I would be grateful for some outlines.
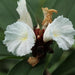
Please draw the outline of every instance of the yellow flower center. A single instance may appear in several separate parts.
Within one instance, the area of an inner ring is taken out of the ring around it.
[[[20,40],[24,41],[27,40],[27,37],[25,37]]]
[[[55,37],[60,36],[58,34],[54,34]]]
[[[58,33],[54,32],[53,31],[54,37],[58,37],[60,35]]]
[[[27,40],[28,36],[27,31],[21,39],[23,41]]]

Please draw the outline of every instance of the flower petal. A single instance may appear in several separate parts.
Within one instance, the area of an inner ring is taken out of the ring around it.
[[[19,22],[19,21],[11,25],[8,25],[6,30],[5,33],[5,40],[3,42],[7,47],[9,52],[11,52],[16,55],[19,56],[23,56],[27,54],[31,53],[31,49],[34,45],[35,41],[36,40],[35,35],[33,31],[28,25],[23,22]]]
[[[58,17],[50,24],[48,26],[45,31],[43,38],[44,41],[46,42],[51,40],[51,39],[56,41],[59,47],[65,50],[69,49],[74,43],[74,39],[75,31],[73,27],[72,22],[67,18],[62,17],[64,16],[60,16]]]
[[[68,50],[69,48],[70,47],[71,47],[64,39],[58,38],[54,40],[57,42],[57,43],[60,49],[61,48],[64,50]]]
[[[18,3],[18,5],[17,9],[16,9],[20,16],[19,22],[20,21],[22,21],[29,25],[32,29],[33,27],[33,25],[32,20],[29,13],[27,9],[26,2],[26,0],[20,0],[16,3]]]

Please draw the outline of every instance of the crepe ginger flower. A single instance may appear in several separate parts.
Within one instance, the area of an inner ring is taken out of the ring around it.
[[[29,57],[28,61],[30,65],[31,64],[33,66],[34,66],[38,63],[40,59],[44,57],[48,52],[51,53],[53,53],[53,49],[51,47],[51,43],[52,45],[53,41],[56,41],[57,45],[58,43],[59,48],[62,48],[64,50],[68,50],[74,43],[74,39],[75,31],[73,27],[72,23],[69,19],[62,16],[58,16],[52,23],[52,14],[53,12],[57,13],[57,10],[54,9],[42,8],[44,16],[44,19],[41,24],[42,24],[42,28],[41,30],[38,24],[36,28],[33,28],[33,25],[32,20],[26,6],[26,1],[24,0],[19,0],[18,3],[17,12],[19,13],[20,17],[20,18],[17,22],[7,26],[5,33],[5,40],[3,42],[7,47],[8,51],[13,53],[14,54],[18,56],[25,56],[27,54],[32,53],[33,57]]]
[[[19,13],[20,17],[20,18],[17,22],[7,26],[5,33],[5,41],[4,39],[3,43],[6,44],[8,51],[13,53],[14,54],[18,56],[23,56],[32,52],[31,49],[33,45],[34,47],[35,40],[35,38],[36,40],[35,35],[33,31],[33,26],[31,18],[26,6],[26,1],[24,0],[20,0],[18,3],[17,12]]]
[[[74,31],[72,23],[69,19],[62,17],[64,16],[60,16],[56,18],[53,22],[48,24],[48,26],[45,31],[43,38],[44,41],[46,42],[50,40],[51,40],[51,39],[56,41],[60,49],[61,47],[63,50],[67,50],[74,44],[74,40],[75,30]]]

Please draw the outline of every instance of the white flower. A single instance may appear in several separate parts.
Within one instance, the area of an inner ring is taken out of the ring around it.
[[[45,31],[43,38],[44,41],[46,42],[52,39],[53,40],[55,40],[57,42],[58,46],[64,50],[68,50],[74,43],[74,39],[75,31],[73,28],[73,26],[70,20],[66,18],[62,17],[64,16],[60,16],[58,17],[50,24],[48,26]]]
[[[19,21],[24,22],[30,26],[32,29],[33,27],[33,25],[32,20],[29,13],[27,9],[26,2],[26,0],[20,0],[16,3],[18,3],[18,5],[17,9],[16,9],[20,16],[20,17]]]
[[[18,3],[17,12],[19,13],[20,17],[20,19],[15,23],[7,26],[5,33],[5,40],[3,42],[7,47],[8,51],[13,53],[15,55],[19,56],[23,56],[32,52],[31,49],[34,45],[35,41],[35,35],[32,29],[33,29],[33,26],[32,21],[27,9],[26,5],[26,1],[24,0],[20,0]]]
[[[6,30],[5,33],[6,37],[5,35],[5,40],[3,41],[4,45],[5,43],[7,47],[9,52],[11,52],[16,55],[19,56],[21,56],[31,53],[31,49],[33,45],[34,47],[35,39],[35,35],[32,29],[26,24],[22,22],[17,22],[11,25],[8,25]]]

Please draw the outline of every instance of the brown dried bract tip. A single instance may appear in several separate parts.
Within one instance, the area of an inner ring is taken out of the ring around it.
[[[37,57],[29,57],[28,62],[31,66],[32,65],[33,68],[37,63],[38,65],[39,61]]]
[[[44,19],[42,23],[43,27],[45,27],[46,28],[48,24],[52,22],[52,18],[53,12],[56,13],[57,13],[57,10],[53,9],[49,9],[46,7],[47,8],[42,8],[42,9],[44,15]]]

